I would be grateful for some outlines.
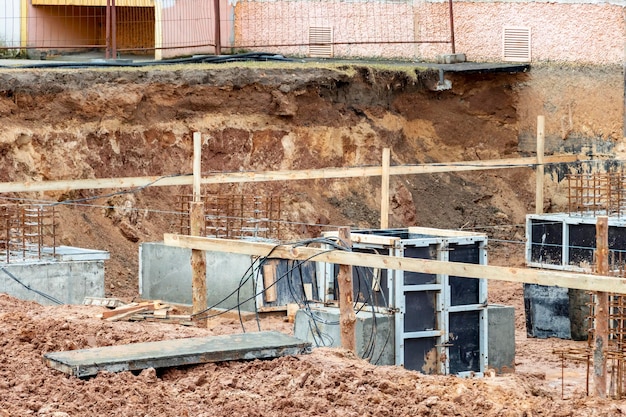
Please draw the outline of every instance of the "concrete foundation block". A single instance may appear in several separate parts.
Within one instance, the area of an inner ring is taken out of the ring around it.
[[[515,372],[515,310],[513,306],[495,305],[488,305],[488,367],[495,370],[498,374]]]
[[[34,301],[44,305],[52,305],[56,303],[24,287],[25,285],[40,292],[50,296],[63,303],[77,305],[82,304],[85,297],[104,297],[104,261],[78,261],[58,262],[54,261],[13,264],[3,264],[0,273],[0,292],[24,300]],[[13,277],[17,278],[23,285],[17,282]]]
[[[530,337],[545,338],[553,337],[565,339],[570,339],[571,335],[569,313],[569,302],[568,289],[549,286],[543,286],[535,284],[524,284],[524,296],[526,320],[527,334]]]
[[[146,299],[157,299],[170,303],[188,305],[192,305],[192,286],[191,249],[171,247],[158,242],[141,244],[140,248],[139,287],[141,296]],[[225,309],[236,307],[240,302],[242,311],[254,311],[254,292],[253,277],[242,284],[242,277],[247,274],[252,262],[252,257],[246,255],[206,251],[207,302],[209,306]],[[239,296],[235,293],[231,295],[241,285]]]
[[[437,63],[442,64],[454,64],[459,63],[466,62],[466,55],[461,53],[457,53],[459,54],[450,54],[438,55],[437,58]]]
[[[362,358],[369,359],[373,364],[382,365],[395,365],[395,347],[394,314],[373,313],[364,309],[356,313],[357,320],[355,325],[356,335],[357,355]],[[311,307],[309,311],[302,309],[296,313],[294,335],[298,338],[312,343],[313,347],[341,347],[341,342],[339,321],[340,315],[339,309],[335,307]]]

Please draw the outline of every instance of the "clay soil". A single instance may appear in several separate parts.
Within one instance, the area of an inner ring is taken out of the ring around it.
[[[528,74],[454,75],[452,91],[435,92],[436,72],[362,66],[310,66],[243,65],[218,67],[198,66],[126,70],[17,70],[1,72],[0,113],[3,127],[0,137],[1,182],[190,174],[192,132],[203,132],[203,171],[250,171],[372,165],[380,164],[382,147],[390,147],[393,165],[518,157],[517,137],[520,126],[520,99],[528,100],[529,90],[559,87],[534,83]],[[576,346],[581,342],[526,339],[521,284],[492,282],[489,301],[516,306],[516,373],[479,379],[424,375],[397,367],[374,366],[340,349],[320,348],[307,355],[264,361],[236,362],[113,374],[103,373],[84,381],[45,367],[41,356],[46,352],[243,331],[236,320],[215,319],[207,329],[155,323],[106,322],[96,317],[104,308],[89,306],[45,306],[0,295],[0,416],[226,416],[315,416],[402,416],[612,416],[626,413],[625,402],[594,399],[585,395],[585,366],[560,360],[553,349]],[[442,174],[393,178],[391,227],[423,226],[482,231],[490,235],[490,264],[523,266],[524,215],[534,210],[534,173],[524,168],[461,174]],[[178,195],[191,193],[189,187],[151,187],[139,190],[86,190],[4,195],[10,200],[54,204],[58,216],[57,239],[60,244],[111,251],[105,277],[105,294],[129,302],[140,298],[137,280],[139,243],[161,240],[164,232],[179,232],[180,214]],[[204,189],[208,193],[265,195],[278,193],[284,197],[284,237],[295,241],[341,225],[377,227],[380,196],[378,179],[355,179],[223,186]],[[264,317],[259,326],[290,333],[293,327],[281,317]],[[556,191],[546,199],[547,209],[560,210]],[[248,323],[248,332],[256,329],[256,323]]]

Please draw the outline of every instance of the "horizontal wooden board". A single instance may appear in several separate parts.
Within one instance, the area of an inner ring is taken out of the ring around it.
[[[192,185],[193,181],[192,174],[176,176],[125,177],[115,178],[38,181],[10,182],[0,183],[0,193],[19,192],[66,191],[84,189],[111,189],[156,186],[169,186]],[[201,180],[201,184],[217,184],[303,180],[369,177],[382,175],[382,167],[378,166],[366,167],[326,168],[321,169],[253,172],[214,173],[203,176]],[[483,161],[468,161],[406,166],[390,166],[390,175],[408,175],[483,170],[533,167],[537,160],[531,157]],[[545,164],[574,162],[580,159],[575,155],[554,155],[544,157]]]
[[[275,258],[318,261],[330,263],[433,274],[444,274],[452,276],[471,278],[481,278],[580,289],[591,291],[603,291],[622,294],[626,294],[626,279],[614,277],[524,268],[516,268],[431,260],[380,255],[335,250],[329,251],[307,247],[296,247],[266,243],[165,234],[164,243],[169,246],[261,256],[269,256]]]

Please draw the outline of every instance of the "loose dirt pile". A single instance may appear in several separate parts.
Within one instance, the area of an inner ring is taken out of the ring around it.
[[[374,366],[340,349],[320,348],[307,355],[260,361],[220,363],[169,369],[148,369],[136,374],[125,372],[116,374],[102,373],[92,378],[81,380],[49,368],[43,363],[42,356],[45,352],[160,340],[240,332],[239,322],[220,319],[210,330],[158,323],[105,322],[95,317],[104,308],[89,306],[45,307],[0,295],[0,416],[18,416],[35,415],[45,417],[86,416],[256,416],[480,416],[611,416],[626,413],[626,404],[588,399],[576,391],[568,401],[560,401],[560,391],[549,385],[544,376],[538,372],[480,379],[462,379],[452,376],[428,376],[396,367]],[[274,328],[289,332],[289,325],[278,319],[267,319],[261,323],[263,330]],[[538,369],[541,363],[539,357],[534,366]]]

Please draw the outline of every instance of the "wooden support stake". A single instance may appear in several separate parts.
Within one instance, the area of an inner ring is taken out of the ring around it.
[[[387,229],[389,226],[389,219],[390,187],[390,149],[384,147],[382,157],[382,165],[381,188],[381,218],[380,225],[381,229]]]
[[[355,327],[356,317],[353,306],[352,266],[341,264],[339,267],[339,273],[337,279],[339,290],[340,326],[341,343],[342,347],[356,353],[356,342]],[[350,227],[341,227],[339,230],[339,238],[343,244],[347,244],[349,248],[352,246],[350,238]]]
[[[193,137],[193,147],[194,151],[193,156],[193,201],[197,202],[201,201],[201,180],[202,176],[201,171],[201,151],[202,141],[200,132],[194,132]]]
[[[201,133],[195,132],[193,136],[194,145],[193,166],[193,202],[190,203],[190,236],[201,236],[205,225],[205,219],[204,204],[201,200]],[[204,311],[208,308],[207,299],[206,268],[206,258],[203,250],[192,249],[191,259],[192,277],[192,313],[196,314]],[[202,319],[193,318],[200,327],[206,327],[207,323],[206,318]]]
[[[537,160],[536,175],[536,214],[543,214],[544,194],[544,162],[545,140],[545,117],[541,115],[537,117],[537,152],[536,156]]]
[[[607,393],[607,361],[605,347],[608,346],[609,326],[609,292],[596,292],[595,303],[595,312],[593,356],[594,380],[594,384],[596,395],[601,398],[605,398]],[[597,217],[596,230],[596,254],[597,274],[602,275],[608,275],[609,271],[608,258],[609,251],[608,246],[608,216]]]

